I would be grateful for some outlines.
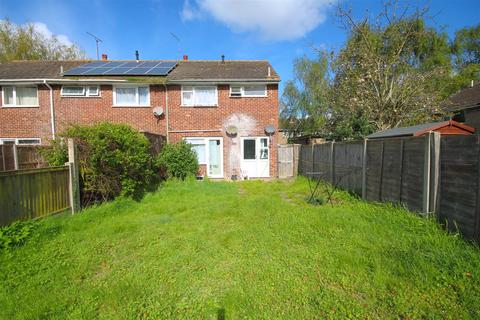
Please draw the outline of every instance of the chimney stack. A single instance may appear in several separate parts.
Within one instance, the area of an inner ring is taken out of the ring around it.
[[[108,59],[108,58],[107,54],[102,54],[102,61],[107,61]]]
[[[221,57],[222,63],[225,63],[225,55],[222,54]]]
[[[138,50],[135,51],[136,61],[139,62],[139,54]]]
[[[188,61],[188,55],[183,55],[183,59],[184,61]]]

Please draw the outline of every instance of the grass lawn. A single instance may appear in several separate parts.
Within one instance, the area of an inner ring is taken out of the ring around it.
[[[138,202],[122,199],[86,210],[75,216],[64,214],[41,220],[25,245],[0,253],[0,317],[11,319],[231,319],[393,318],[416,319],[420,318],[443,319],[480,318],[480,250],[457,236],[447,234],[433,221],[391,206],[365,203],[341,192],[336,194],[335,205],[314,206],[306,203],[307,185],[305,178],[292,182],[170,182]]]

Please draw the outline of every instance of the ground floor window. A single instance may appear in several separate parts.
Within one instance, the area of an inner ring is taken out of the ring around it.
[[[188,137],[183,139],[192,145],[192,149],[196,152],[199,164],[206,165],[207,169],[207,175],[210,177],[223,177],[223,139],[218,137]]]
[[[40,145],[41,143],[41,139],[39,138],[0,138],[0,145],[7,144],[27,145]]]

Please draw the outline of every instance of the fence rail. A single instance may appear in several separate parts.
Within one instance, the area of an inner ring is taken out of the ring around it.
[[[0,172],[0,207],[1,211],[0,218],[0,225],[6,225],[16,220],[37,218],[65,210],[70,209],[69,192],[69,169],[68,166],[56,167]]]
[[[446,224],[451,229],[460,231],[465,237],[480,240],[480,136],[441,136],[437,133],[430,133],[425,136],[376,140],[369,140],[340,143],[328,143],[316,145],[303,145],[300,150],[299,173],[305,175],[310,172],[322,172],[322,178],[332,183],[337,183],[342,188],[360,195],[365,199],[372,201],[401,203],[411,210],[422,213],[435,213],[441,222]]]

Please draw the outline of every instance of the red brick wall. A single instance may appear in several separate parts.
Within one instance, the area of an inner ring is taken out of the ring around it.
[[[230,165],[230,150],[233,139],[225,134],[225,128],[228,124],[228,118],[233,115],[241,118],[246,127],[240,131],[238,136],[265,136],[264,129],[266,125],[273,125],[278,130],[278,84],[267,85],[268,97],[250,98],[229,98],[229,85],[218,85],[218,107],[203,108],[181,107],[181,86],[175,85],[170,85],[168,91],[169,106],[170,140],[177,141],[184,137],[222,137],[224,149],[224,176],[228,178],[234,173]],[[139,130],[166,135],[166,122],[165,115],[157,119],[153,114],[153,108],[159,106],[165,107],[165,94],[163,85],[150,85],[150,95],[151,107],[113,107],[112,85],[101,85],[100,97],[61,97],[60,92],[61,86],[54,85],[54,100],[56,129],[57,133],[64,131],[70,124],[91,124],[103,121],[128,124]],[[38,137],[42,139],[42,143],[47,144],[52,135],[51,130],[50,114],[49,89],[43,85],[38,85],[39,107],[35,108],[8,108],[0,107],[0,138],[11,137]],[[277,177],[277,143],[278,131],[270,139],[270,177]],[[217,130],[212,132],[181,132],[185,130]],[[232,124],[238,125],[236,121],[232,120]],[[202,173],[206,169],[202,165]]]
[[[45,86],[39,84],[38,91],[39,107],[3,107],[3,100],[0,104],[0,138],[41,138],[42,142],[47,141],[52,137],[51,131],[50,108],[50,98],[49,89]],[[0,100],[2,100],[3,95],[0,95]]]
[[[234,172],[231,165],[230,152],[231,145],[235,140],[225,134],[225,126],[228,124],[226,120],[233,114],[237,114],[254,119],[254,125],[240,132],[238,136],[265,136],[264,128],[268,125],[273,125],[277,132],[270,138],[270,177],[277,177],[277,154],[278,122],[278,84],[272,84],[267,86],[267,97],[247,98],[231,98],[229,95],[229,85],[218,85],[218,107],[203,107],[199,108],[185,107],[181,107],[181,86],[169,86],[169,121],[171,141],[177,141],[184,137],[222,137],[224,148],[224,176],[229,179]],[[211,130],[213,129],[219,130],[214,132],[174,132],[184,130]],[[241,143],[237,137],[236,144]],[[236,122],[232,122],[237,126]]]

